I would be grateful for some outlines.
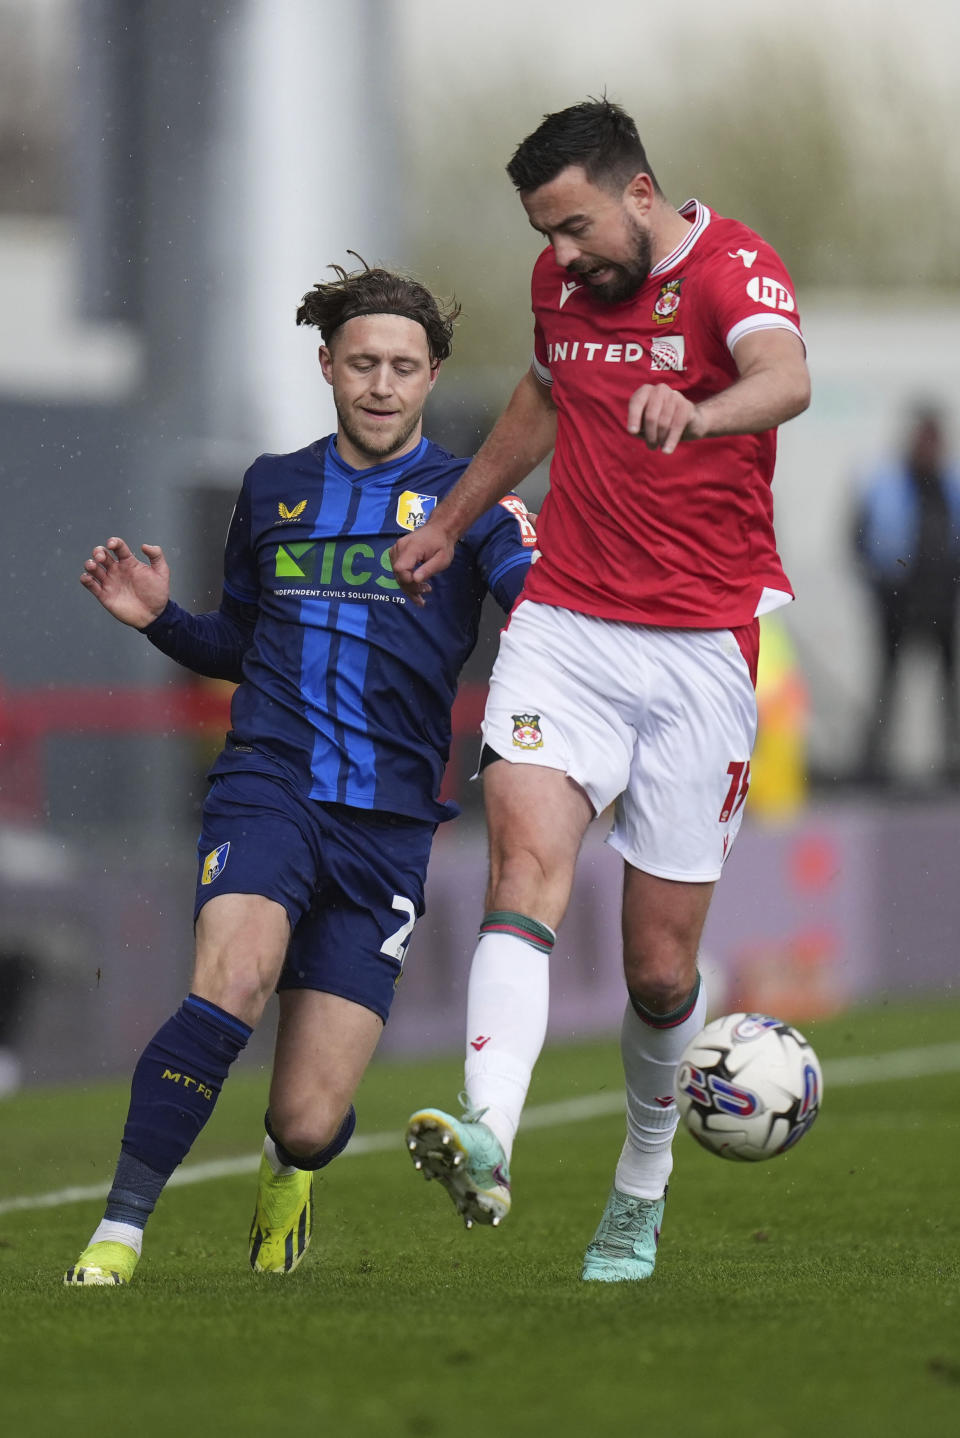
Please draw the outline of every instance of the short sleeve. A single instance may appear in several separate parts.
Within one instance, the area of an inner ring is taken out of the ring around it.
[[[757,237],[748,233],[744,246],[721,257],[710,269],[709,289],[717,330],[727,349],[732,353],[735,344],[747,334],[765,329],[782,328],[794,333],[803,342],[795,290],[791,277],[777,253]]]
[[[552,385],[553,380],[547,357],[547,345],[540,322],[536,319],[534,329],[534,349],[532,361],[532,367],[538,380],[545,385]]]

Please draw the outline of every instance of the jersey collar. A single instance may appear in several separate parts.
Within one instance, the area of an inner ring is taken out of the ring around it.
[[[423,436],[417,447],[399,458],[374,466],[360,470],[352,467],[343,459],[336,447],[335,437],[331,436],[327,451],[327,466],[339,477],[356,484],[365,484],[380,481],[395,482],[411,467],[419,462],[425,454],[430,440]]]
[[[680,214],[691,221],[691,225],[680,245],[649,271],[649,277],[654,278],[674,268],[686,259],[699,238],[709,225],[711,218],[711,211],[698,200],[694,198],[687,201],[679,209]]]

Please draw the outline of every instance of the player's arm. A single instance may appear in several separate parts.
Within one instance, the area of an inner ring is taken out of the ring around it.
[[[81,584],[119,621],[140,631],[164,654],[202,676],[241,682],[243,656],[251,642],[258,612],[257,604],[243,603],[225,591],[219,610],[195,616],[176,605],[169,597],[169,569],[160,545],[141,545],[148,562],[139,561],[122,538],[112,536],[105,545],[95,547],[85,564]]]
[[[527,509],[519,495],[511,493],[504,497],[476,522],[464,536],[463,541],[472,554],[486,589],[508,615],[518,599],[531,564],[537,554],[536,515]]]
[[[149,562],[143,563],[135,556],[122,538],[113,536],[103,545],[95,546],[85,563],[80,582],[110,614],[121,622],[137,629],[145,628],[163,612],[169,599],[169,568],[160,546],[144,544],[140,547]]]
[[[252,642],[259,614],[259,575],[251,538],[251,504],[249,488],[253,466],[245,477],[229,525],[224,554],[224,577],[221,603],[218,610],[198,615],[191,614],[170,602],[160,616],[143,631],[152,644],[177,662],[206,677],[219,678],[238,683],[243,679],[243,659]]]
[[[665,384],[645,385],[633,393],[628,406],[626,430],[642,439],[650,448],[672,453],[679,442],[731,434],[758,433],[776,427],[806,410],[810,400],[810,383],[803,344],[797,334],[783,327],[751,331],[742,336],[733,347],[733,358],[739,375],[736,382],[698,404]]]
[[[164,654],[192,671],[205,677],[240,683],[243,678],[243,659],[252,642],[259,611],[258,605],[240,601],[225,590],[218,610],[194,615],[169,600],[162,614],[142,630],[149,641]]]
[[[452,490],[436,507],[424,525],[399,539],[390,552],[394,574],[405,593],[419,605],[430,588],[429,579],[451,563],[456,543],[484,512],[518,485],[553,449],[556,437],[556,411],[549,388],[530,369],[519,382],[507,406],[474,459]]]
[[[160,545],[141,545],[148,562],[141,562],[121,537],[111,537],[105,545],[96,546],[84,566],[81,584],[119,621],[143,632],[152,644],[169,657],[202,676],[241,682],[243,657],[251,643],[259,611],[255,592],[256,584],[249,548],[249,506],[243,490],[232,517],[226,548],[224,590],[219,610],[193,616],[170,600],[170,572]]]

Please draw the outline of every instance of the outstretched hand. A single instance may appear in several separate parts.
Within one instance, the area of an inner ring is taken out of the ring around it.
[[[425,604],[424,596],[431,591],[430,577],[448,567],[454,557],[455,543],[440,525],[428,523],[420,528],[401,536],[390,550],[390,558],[394,575],[403,591],[417,605],[421,607]]]
[[[80,582],[118,621],[137,628],[144,628],[162,613],[169,599],[169,569],[160,546],[144,544],[140,547],[149,562],[143,563],[135,556],[122,538],[112,536],[104,545],[96,546],[85,563]]]
[[[628,402],[627,431],[642,439],[650,449],[659,449],[665,454],[672,454],[680,441],[698,438],[703,434],[704,426],[698,407],[682,394],[665,384],[647,384],[635,391]]]

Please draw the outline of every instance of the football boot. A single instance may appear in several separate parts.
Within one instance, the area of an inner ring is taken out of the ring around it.
[[[255,1272],[282,1274],[292,1272],[303,1258],[311,1239],[313,1211],[313,1172],[299,1169],[288,1175],[276,1175],[266,1155],[262,1153],[259,1167],[257,1200],[249,1236],[249,1262]]]
[[[466,1110],[460,1119],[438,1109],[423,1109],[411,1115],[406,1132],[406,1144],[415,1166],[428,1179],[437,1179],[445,1187],[468,1229],[474,1222],[496,1226],[506,1217],[511,1205],[509,1166],[502,1146],[489,1127],[481,1121],[483,1111]]]
[[[655,1266],[666,1194],[655,1200],[634,1197],[613,1188],[596,1232],[585,1253],[581,1274],[582,1280],[611,1282],[641,1280],[651,1277]]]
[[[124,1244],[104,1241],[92,1244],[81,1253],[75,1264],[63,1275],[63,1285],[104,1286],[115,1286],[130,1283],[140,1257],[136,1251]]]

